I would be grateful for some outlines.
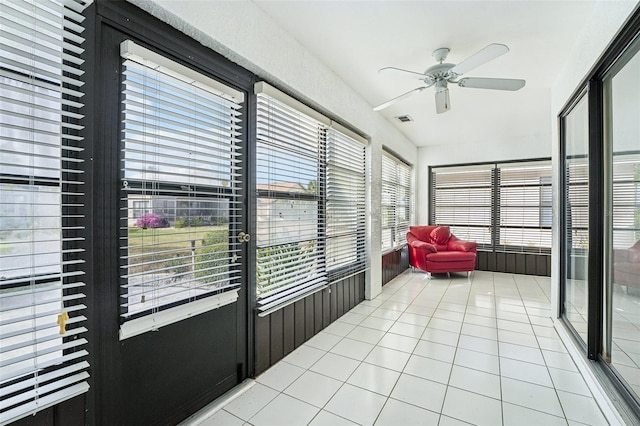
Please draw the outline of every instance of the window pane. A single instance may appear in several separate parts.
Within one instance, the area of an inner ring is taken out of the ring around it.
[[[40,86],[2,76],[0,76],[0,111],[5,111],[0,117],[0,137],[2,141],[2,156],[0,162],[3,173],[13,175],[31,175],[43,178],[59,178],[60,174],[61,139],[59,135],[61,127],[60,123],[62,116],[61,110],[62,106],[60,93]]]
[[[33,274],[37,276],[60,272],[61,244],[61,206],[60,188],[49,186],[0,184],[0,273],[3,280],[29,276]]]
[[[229,200],[218,200],[173,198],[136,195],[129,195],[129,207],[144,202],[148,207],[148,211],[136,219],[131,213],[128,220],[126,256],[128,263],[125,288],[127,301],[123,306],[128,317],[157,306],[168,305],[184,299],[193,299],[228,285],[230,268],[229,219]],[[145,197],[147,201],[135,201]]]
[[[257,203],[257,246],[262,247],[312,239],[316,239],[320,230],[318,220],[318,202],[306,200],[263,198],[258,198]]]
[[[585,95],[565,118],[565,132],[564,139],[565,149],[564,168],[566,194],[565,211],[562,216],[565,221],[565,261],[566,267],[563,279],[565,288],[564,315],[586,343],[587,336],[588,298],[588,249],[589,215],[588,156],[588,118],[587,99]]]

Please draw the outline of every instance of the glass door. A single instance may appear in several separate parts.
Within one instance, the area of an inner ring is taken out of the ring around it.
[[[603,357],[637,402],[640,394],[640,108],[640,52],[640,43],[636,42],[626,55],[622,57],[605,78],[604,85],[606,120],[606,164],[608,168],[606,175],[605,248],[605,287],[604,308],[605,316],[603,350]]]

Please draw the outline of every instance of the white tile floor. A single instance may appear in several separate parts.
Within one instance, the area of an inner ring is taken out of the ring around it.
[[[547,278],[476,271],[469,279],[463,274],[428,279],[424,273],[407,271],[385,286],[379,298],[360,304],[256,379],[255,385],[199,424],[204,425],[441,425],[607,425],[606,421],[585,383],[552,326],[549,299],[551,281]]]

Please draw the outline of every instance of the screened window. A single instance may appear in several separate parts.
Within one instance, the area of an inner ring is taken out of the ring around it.
[[[432,198],[431,203],[431,222],[440,225],[449,225],[456,236],[466,240],[477,241],[481,249],[515,252],[526,252],[549,253],[551,246],[552,197],[551,178],[551,162],[547,160],[505,162],[463,166],[432,167],[431,172]]]
[[[258,309],[263,315],[325,287],[329,283],[365,269],[365,175],[364,142],[320,114],[263,83],[258,83],[256,87],[257,99],[257,153],[256,157],[257,229],[257,297]]]
[[[0,175],[0,401],[0,424],[7,424],[87,391],[88,365],[86,359],[84,274],[83,183],[79,156],[83,149],[83,140],[79,135],[82,103],[81,69],[83,2],[50,0],[36,1],[0,1]]]
[[[384,150],[382,158],[382,201],[381,205],[382,249],[383,252],[395,249],[406,242],[406,234],[412,221],[413,207],[413,195],[411,181],[411,167],[398,158]]]
[[[123,118],[121,160],[123,164],[121,182],[121,314],[123,323],[141,317],[140,326],[126,325],[121,330],[121,338],[148,330],[148,316],[164,310],[200,301],[197,305],[203,311],[218,306],[220,302],[206,298],[240,287],[240,242],[236,237],[241,216],[240,181],[241,154],[240,139],[243,94],[126,40],[120,47],[123,58]],[[152,328],[163,321],[154,318]]]

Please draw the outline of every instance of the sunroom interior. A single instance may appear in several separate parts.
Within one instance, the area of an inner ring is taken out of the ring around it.
[[[422,424],[515,424],[517,402],[506,402],[504,381],[497,397],[481,396],[498,405],[496,417],[475,417],[443,398],[438,409],[367,387],[381,401],[376,412],[354,416],[328,396],[320,405],[309,402],[309,418],[287,413],[235,412],[225,408],[287,370],[313,339],[347,340],[340,327],[364,327],[370,335],[415,341],[408,353],[420,361],[443,343],[427,336],[435,307],[425,301],[434,294],[464,294],[466,305],[456,314],[459,336],[483,340],[484,327],[466,323],[486,301],[520,303],[522,312],[545,322],[582,377],[599,411],[593,418],[563,406],[557,424],[637,424],[640,420],[640,95],[640,9],[638,1],[515,1],[323,2],[164,0],[0,0],[0,142],[0,276],[0,396],[0,424],[339,424],[395,424],[391,408],[407,407]],[[423,81],[377,73],[386,66],[421,72],[436,62],[430,52],[449,47],[447,62],[458,63],[493,42],[508,45],[510,52],[470,72],[475,77],[525,78],[526,87],[514,92],[451,88],[451,111],[437,114],[433,88],[422,89]],[[412,225],[447,225],[458,238],[479,243],[474,273],[428,274],[410,269],[405,235]],[[387,315],[416,319],[422,326],[418,335],[402,332],[362,325],[366,315],[395,300]],[[520,345],[500,336],[500,320],[518,320],[516,310],[492,320],[500,350]],[[451,397],[462,395],[459,365],[445,378]],[[379,112],[373,107],[408,91],[417,92]],[[337,393],[366,388],[352,374]],[[364,353],[350,372],[374,371]],[[300,372],[286,387],[268,389],[291,396]],[[391,376],[415,378],[407,363]],[[532,330],[541,325],[523,316]],[[537,424],[535,415],[521,424]],[[479,297],[472,309],[469,294]]]

